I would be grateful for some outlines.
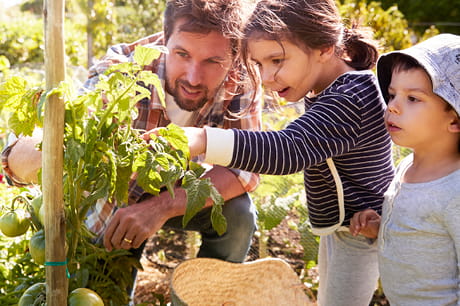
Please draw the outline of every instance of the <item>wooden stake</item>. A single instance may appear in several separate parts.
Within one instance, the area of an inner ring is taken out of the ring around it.
[[[68,281],[66,274],[66,264],[65,243],[66,237],[65,218],[63,200],[63,144],[64,122],[64,101],[55,93],[48,98],[45,105],[44,128],[42,150],[42,189],[45,208],[46,267],[47,301],[47,305],[54,306],[67,305]],[[65,79],[64,44],[63,26],[64,14],[64,0],[45,0],[44,5],[45,60],[46,82],[47,90],[55,88]]]

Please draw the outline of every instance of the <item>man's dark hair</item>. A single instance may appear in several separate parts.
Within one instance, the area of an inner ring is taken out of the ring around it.
[[[243,32],[244,20],[246,15],[244,6],[242,1],[237,0],[168,0],[164,16],[164,31],[165,43],[167,43],[174,30],[175,22],[181,18],[185,18],[186,22],[177,30],[188,32],[208,34],[212,31],[216,31],[222,33],[224,37],[231,40],[232,56],[237,56],[240,51],[241,40],[243,36]]]
[[[253,7],[247,0],[168,0],[166,6],[164,17],[164,40],[166,45],[174,30],[177,20],[182,19],[186,21],[176,30],[186,32],[207,34],[213,31],[219,32],[226,38],[230,40],[231,49],[233,60],[233,65],[229,74],[228,79],[234,82],[236,86],[235,91],[230,93],[232,95],[239,95],[245,87],[252,87],[254,90],[253,103],[255,103],[255,90],[250,81],[244,64],[241,58],[241,42],[242,44],[244,26],[251,9]],[[244,110],[238,113],[244,113]]]

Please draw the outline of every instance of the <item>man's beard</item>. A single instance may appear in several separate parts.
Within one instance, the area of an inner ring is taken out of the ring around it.
[[[166,78],[165,86],[166,92],[170,94],[174,97],[176,104],[182,109],[188,111],[195,111],[202,108],[208,101],[208,95],[209,91],[208,88],[200,85],[198,86],[194,86],[190,85],[187,81],[179,80],[175,81],[174,87],[170,87],[170,81]],[[184,87],[188,89],[199,90],[203,93],[203,97],[196,100],[187,99],[179,95],[180,90],[179,89],[180,87]]]

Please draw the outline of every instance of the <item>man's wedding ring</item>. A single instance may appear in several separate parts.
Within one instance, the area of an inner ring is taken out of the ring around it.
[[[125,237],[123,240],[129,244],[132,244],[132,240],[128,239]]]

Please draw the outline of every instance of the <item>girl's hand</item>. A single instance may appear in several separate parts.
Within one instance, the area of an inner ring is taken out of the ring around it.
[[[380,225],[381,218],[379,214],[374,210],[371,209],[367,209],[363,211],[356,212],[350,221],[350,233],[354,236],[361,234],[366,237],[371,238],[377,238]]]
[[[188,143],[191,157],[194,157],[204,153],[206,153],[206,143],[207,139],[206,136],[206,132],[204,128],[188,127],[181,127],[184,131],[188,139]],[[141,136],[144,140],[148,141],[151,139],[150,134],[158,135],[158,131],[162,128],[155,128],[145,133]]]

